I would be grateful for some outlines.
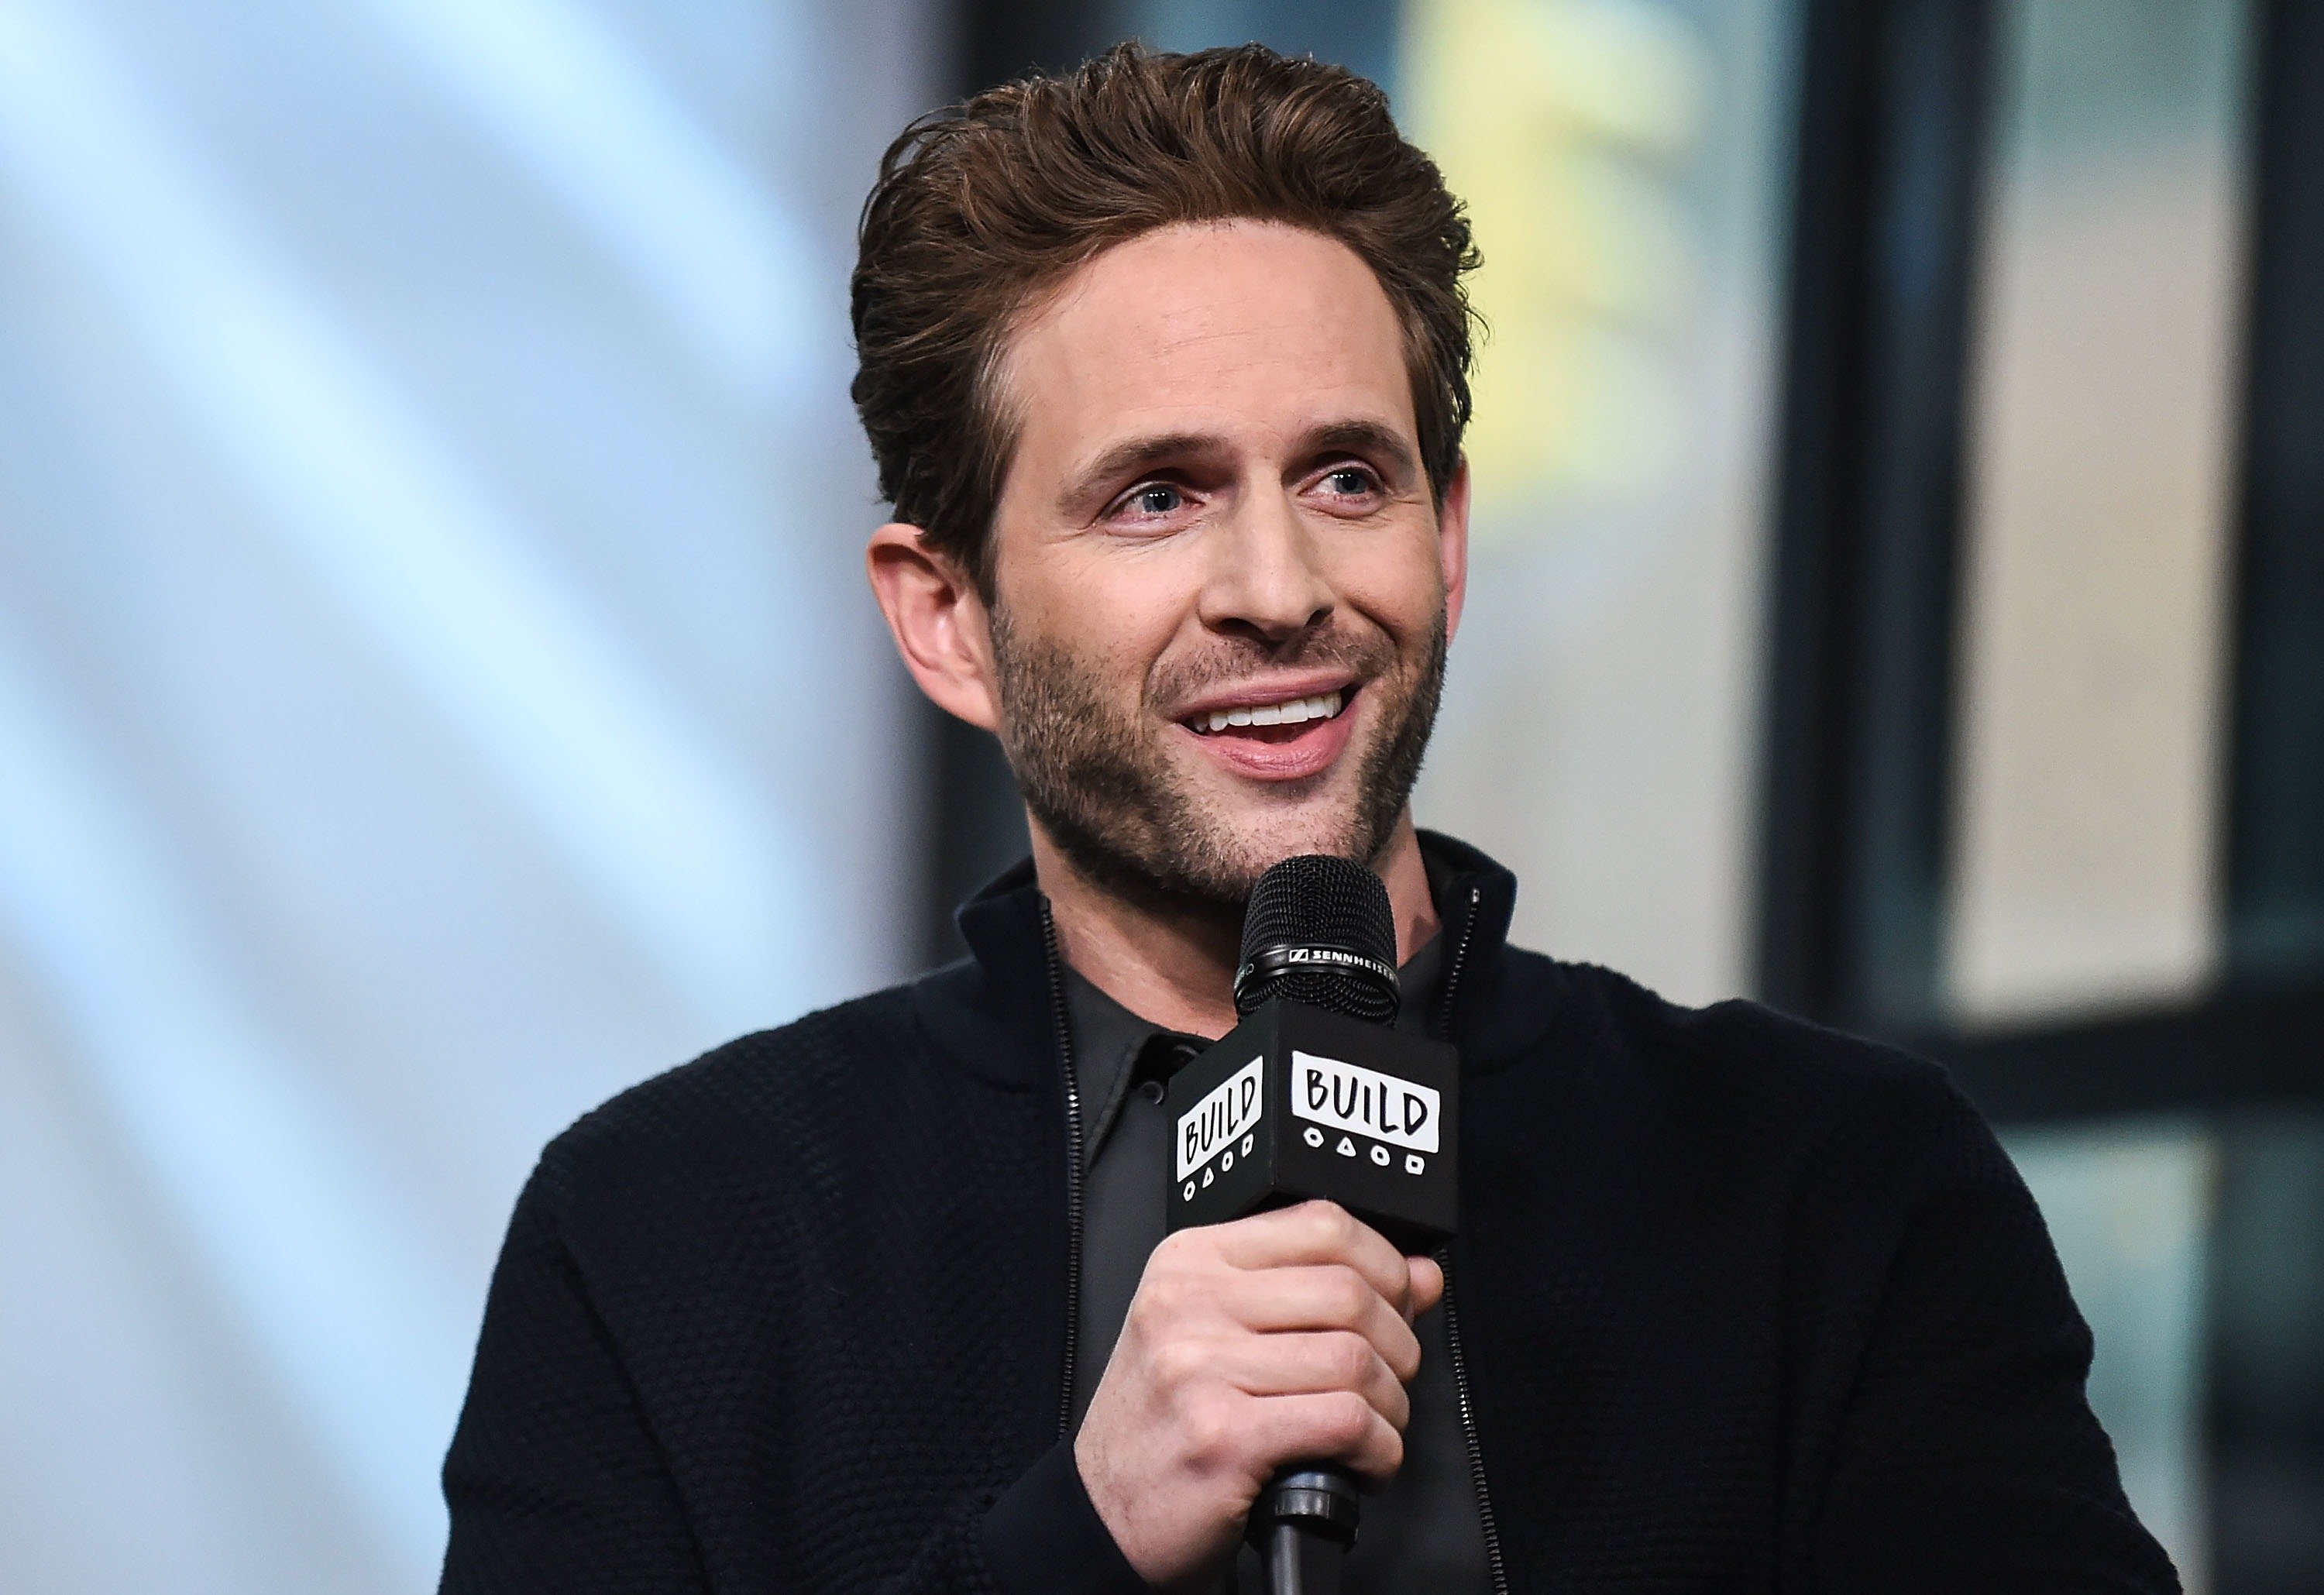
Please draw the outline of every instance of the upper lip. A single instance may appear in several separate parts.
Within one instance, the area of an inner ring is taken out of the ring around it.
[[[1299,674],[1213,689],[1179,706],[1170,714],[1173,720],[1183,722],[1216,712],[1281,704],[1337,692],[1344,694],[1360,685],[1354,676],[1343,669]]]

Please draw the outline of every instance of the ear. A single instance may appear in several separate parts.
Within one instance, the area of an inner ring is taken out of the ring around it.
[[[1465,599],[1469,547],[1468,539],[1471,481],[1469,462],[1463,453],[1444,496],[1438,518],[1440,564],[1445,589],[1446,632],[1448,643],[1458,630]]]
[[[868,576],[904,663],[923,692],[941,708],[972,724],[991,731],[998,724],[998,697],[994,687],[987,609],[968,576],[950,557],[927,548],[920,528],[891,521],[872,535],[866,555]]]

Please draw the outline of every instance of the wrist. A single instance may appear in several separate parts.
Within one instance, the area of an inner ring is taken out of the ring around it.
[[[981,1524],[986,1562],[1004,1595],[1148,1595],[1150,1588],[1129,1561],[1088,1494],[1070,1442],[1062,1442],[1045,1453],[996,1499]]]

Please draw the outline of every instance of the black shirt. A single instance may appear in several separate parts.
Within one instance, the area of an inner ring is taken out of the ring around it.
[[[1163,1089],[1171,1074],[1209,1044],[1142,1019],[1067,965],[1065,975],[1072,1050],[1084,1114],[1085,1238],[1073,1420],[1078,1427],[1116,1341],[1148,1256],[1164,1236],[1170,1136]],[[1403,1465],[1388,1484],[1365,1498],[1358,1541],[1346,1566],[1346,1595],[1401,1595],[1419,1590],[1436,1595],[1486,1595],[1490,1575],[1441,1307],[1421,1316],[1414,1325],[1422,1347],[1421,1369],[1409,1387],[1412,1407]],[[1424,1032],[1442,979],[1442,936],[1427,942],[1400,970],[1399,1030]],[[1263,1589],[1256,1554],[1246,1545],[1224,1590]]]

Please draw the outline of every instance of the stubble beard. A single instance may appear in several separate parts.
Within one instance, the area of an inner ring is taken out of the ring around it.
[[[1448,641],[1441,612],[1422,650],[1399,660],[1390,641],[1317,632],[1283,648],[1224,645],[1219,652],[1150,679],[1137,708],[1126,715],[1110,705],[1098,671],[1053,641],[1018,633],[998,605],[990,613],[1003,746],[1029,811],[1074,869],[1094,886],[1146,907],[1236,923],[1260,872],[1291,853],[1324,853],[1371,865],[1391,841],[1422,765],[1440,700]],[[1165,739],[1180,733],[1150,705],[1185,700],[1207,682],[1246,678],[1256,665],[1287,668],[1336,663],[1355,672],[1373,706],[1374,728],[1358,757],[1352,800],[1324,818],[1321,834],[1304,816],[1296,836],[1249,838],[1191,787],[1174,766]]]

